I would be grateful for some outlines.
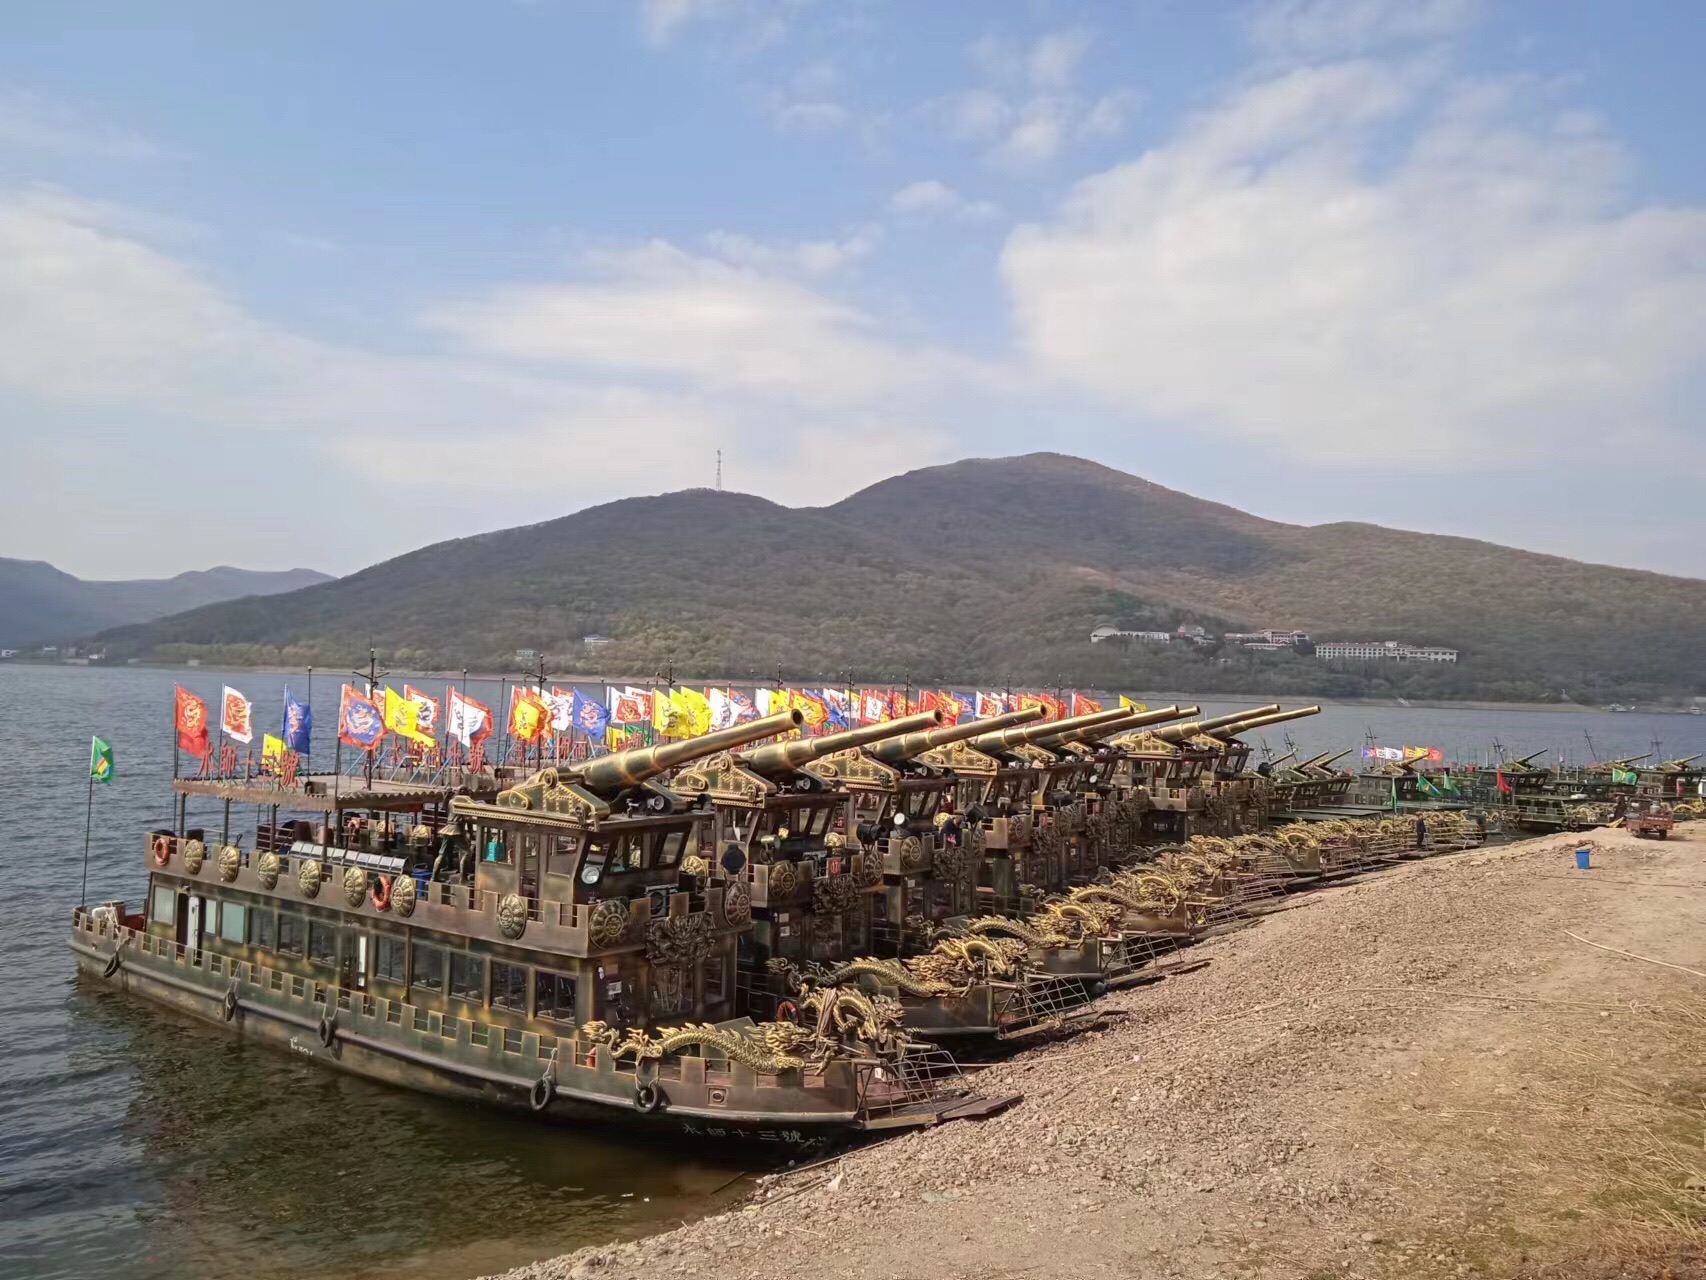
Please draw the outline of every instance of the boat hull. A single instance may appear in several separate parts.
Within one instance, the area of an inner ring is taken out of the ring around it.
[[[540,1057],[535,1037],[527,1037],[526,1053],[493,1055],[517,1060],[508,1070],[468,1060],[465,1023],[456,1042],[431,1027],[423,1034],[408,1021],[387,1018],[384,1001],[341,1003],[333,992],[317,1004],[311,983],[295,998],[288,982],[279,991],[210,969],[211,953],[141,953],[128,929],[115,938],[78,925],[69,941],[81,977],[189,1016],[248,1041],[305,1057],[318,1065],[396,1087],[517,1111],[548,1121],[603,1126],[717,1140],[743,1140],[774,1149],[811,1149],[856,1129],[934,1122],[935,1114],[911,1116],[903,1109],[883,1115],[877,1125],[847,1096],[841,1107],[833,1089],[765,1085],[771,1105],[762,1110],[749,1105],[760,1078],[738,1066],[732,1074],[706,1070],[705,1059],[674,1059],[658,1076],[614,1060],[604,1046],[571,1064]],[[436,1054],[430,1046],[435,1038],[445,1043]]]

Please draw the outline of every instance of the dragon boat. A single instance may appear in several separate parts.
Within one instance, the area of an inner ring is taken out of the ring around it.
[[[547,1119],[620,1125],[792,1147],[811,1146],[841,1132],[930,1124],[1002,1105],[970,1097],[950,1057],[909,1037],[896,1001],[828,983],[802,993],[794,1020],[758,1023],[736,1011],[735,952],[752,927],[752,898],[742,881],[703,882],[682,870],[683,859],[701,855],[702,808],[657,780],[670,768],[795,728],[795,711],[710,734],[540,771],[500,791],[490,770],[431,780],[322,777],[176,779],[177,822],[146,836],[147,894],[139,911],[120,901],[77,907],[69,941],[81,974],[328,1067],[413,1089],[526,1110]],[[228,817],[217,849],[186,818],[191,797],[223,799]],[[228,827],[232,802],[269,807],[274,817],[247,841]],[[318,818],[279,823],[280,809]]]

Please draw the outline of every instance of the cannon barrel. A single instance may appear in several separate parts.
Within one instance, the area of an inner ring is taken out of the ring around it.
[[[1046,746],[1062,741],[1072,740],[1073,736],[1083,731],[1121,724],[1138,716],[1147,715],[1128,708],[1116,707],[1071,718],[1056,719],[1043,724],[1033,726],[1027,731],[1032,735],[1024,740],[1038,746]]]
[[[972,739],[970,745],[978,751],[996,751],[1061,735],[1070,731],[1125,719],[1131,714],[1127,708],[1114,708],[1107,710],[987,733]]]
[[[1156,731],[1153,736],[1159,740],[1175,744],[1193,737],[1254,716],[1279,711],[1279,704],[1269,704],[1265,706],[1168,727]]]
[[[941,723],[942,715],[937,709],[836,733],[769,744],[741,754],[739,758],[743,765],[760,774],[786,772],[836,751],[865,745],[916,731],[926,730]]]
[[[1213,737],[1228,739],[1257,728],[1317,714],[1322,710],[1318,704],[1310,706],[1278,711],[1254,716],[1223,726],[1211,733]]]
[[[1665,762],[1661,767],[1666,770],[1677,771],[1683,770],[1692,762],[1700,758],[1700,752],[1689,756]]]
[[[1546,753],[1547,748],[1543,748],[1537,751],[1508,763],[1505,768],[1518,768],[1527,769],[1536,758]]]
[[[1041,740],[1038,745],[1052,747],[1069,743],[1094,743],[1113,735],[1185,715],[1194,715],[1200,708],[1195,706],[1181,707],[1177,705],[1145,711],[1130,711],[1125,718],[1083,728],[1068,730],[1058,737]]]
[[[1324,758],[1319,757],[1309,763],[1311,767],[1328,772],[1335,763],[1349,753],[1351,749],[1345,749],[1331,755],[1323,754]]]
[[[800,711],[791,710],[687,739],[612,753],[566,770],[588,789],[598,792],[611,792],[646,781],[679,764],[762,739],[798,727],[802,720]]]
[[[879,742],[867,751],[870,756],[879,761],[890,763],[911,757],[923,751],[987,733],[991,729],[1021,724],[1036,720],[1046,714],[1043,708],[1033,706],[961,724],[946,725]]]

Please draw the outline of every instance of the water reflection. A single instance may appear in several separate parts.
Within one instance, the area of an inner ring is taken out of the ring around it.
[[[621,1136],[535,1124],[523,1118],[378,1086],[251,1045],[176,1014],[85,986],[72,997],[89,1046],[69,1054],[67,1078],[98,1081],[115,1054],[131,1065],[128,1102],[106,1116],[100,1087],[90,1094],[80,1138],[94,1150],[65,1177],[41,1181],[6,1206],[41,1223],[55,1196],[72,1196],[84,1221],[118,1210],[97,1241],[40,1242],[11,1257],[23,1275],[72,1277],[98,1273],[214,1280],[382,1274],[409,1277],[466,1276],[476,1269],[505,1266],[637,1231],[662,1217],[677,1217],[738,1193],[737,1168],[716,1162],[716,1152],[661,1147]],[[127,1239],[115,1250],[114,1230]]]

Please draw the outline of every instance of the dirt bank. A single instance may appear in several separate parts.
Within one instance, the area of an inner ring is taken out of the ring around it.
[[[566,1256],[509,1272],[505,1280],[659,1277],[1046,1276],[1589,1276],[1706,1274],[1696,1257],[1706,1184],[1706,978],[1600,950],[1569,936],[1706,972],[1706,823],[1689,824],[1664,845],[1596,831],[1593,870],[1576,872],[1571,854],[1582,838],[1554,838],[1431,860],[1314,894],[1248,928],[1202,945],[1209,967],[1107,998],[1104,1029],[1033,1049],[985,1073],[985,1090],[1020,1089],[1026,1101],[1005,1116],[913,1134],[768,1183],[759,1202],[634,1244]]]

